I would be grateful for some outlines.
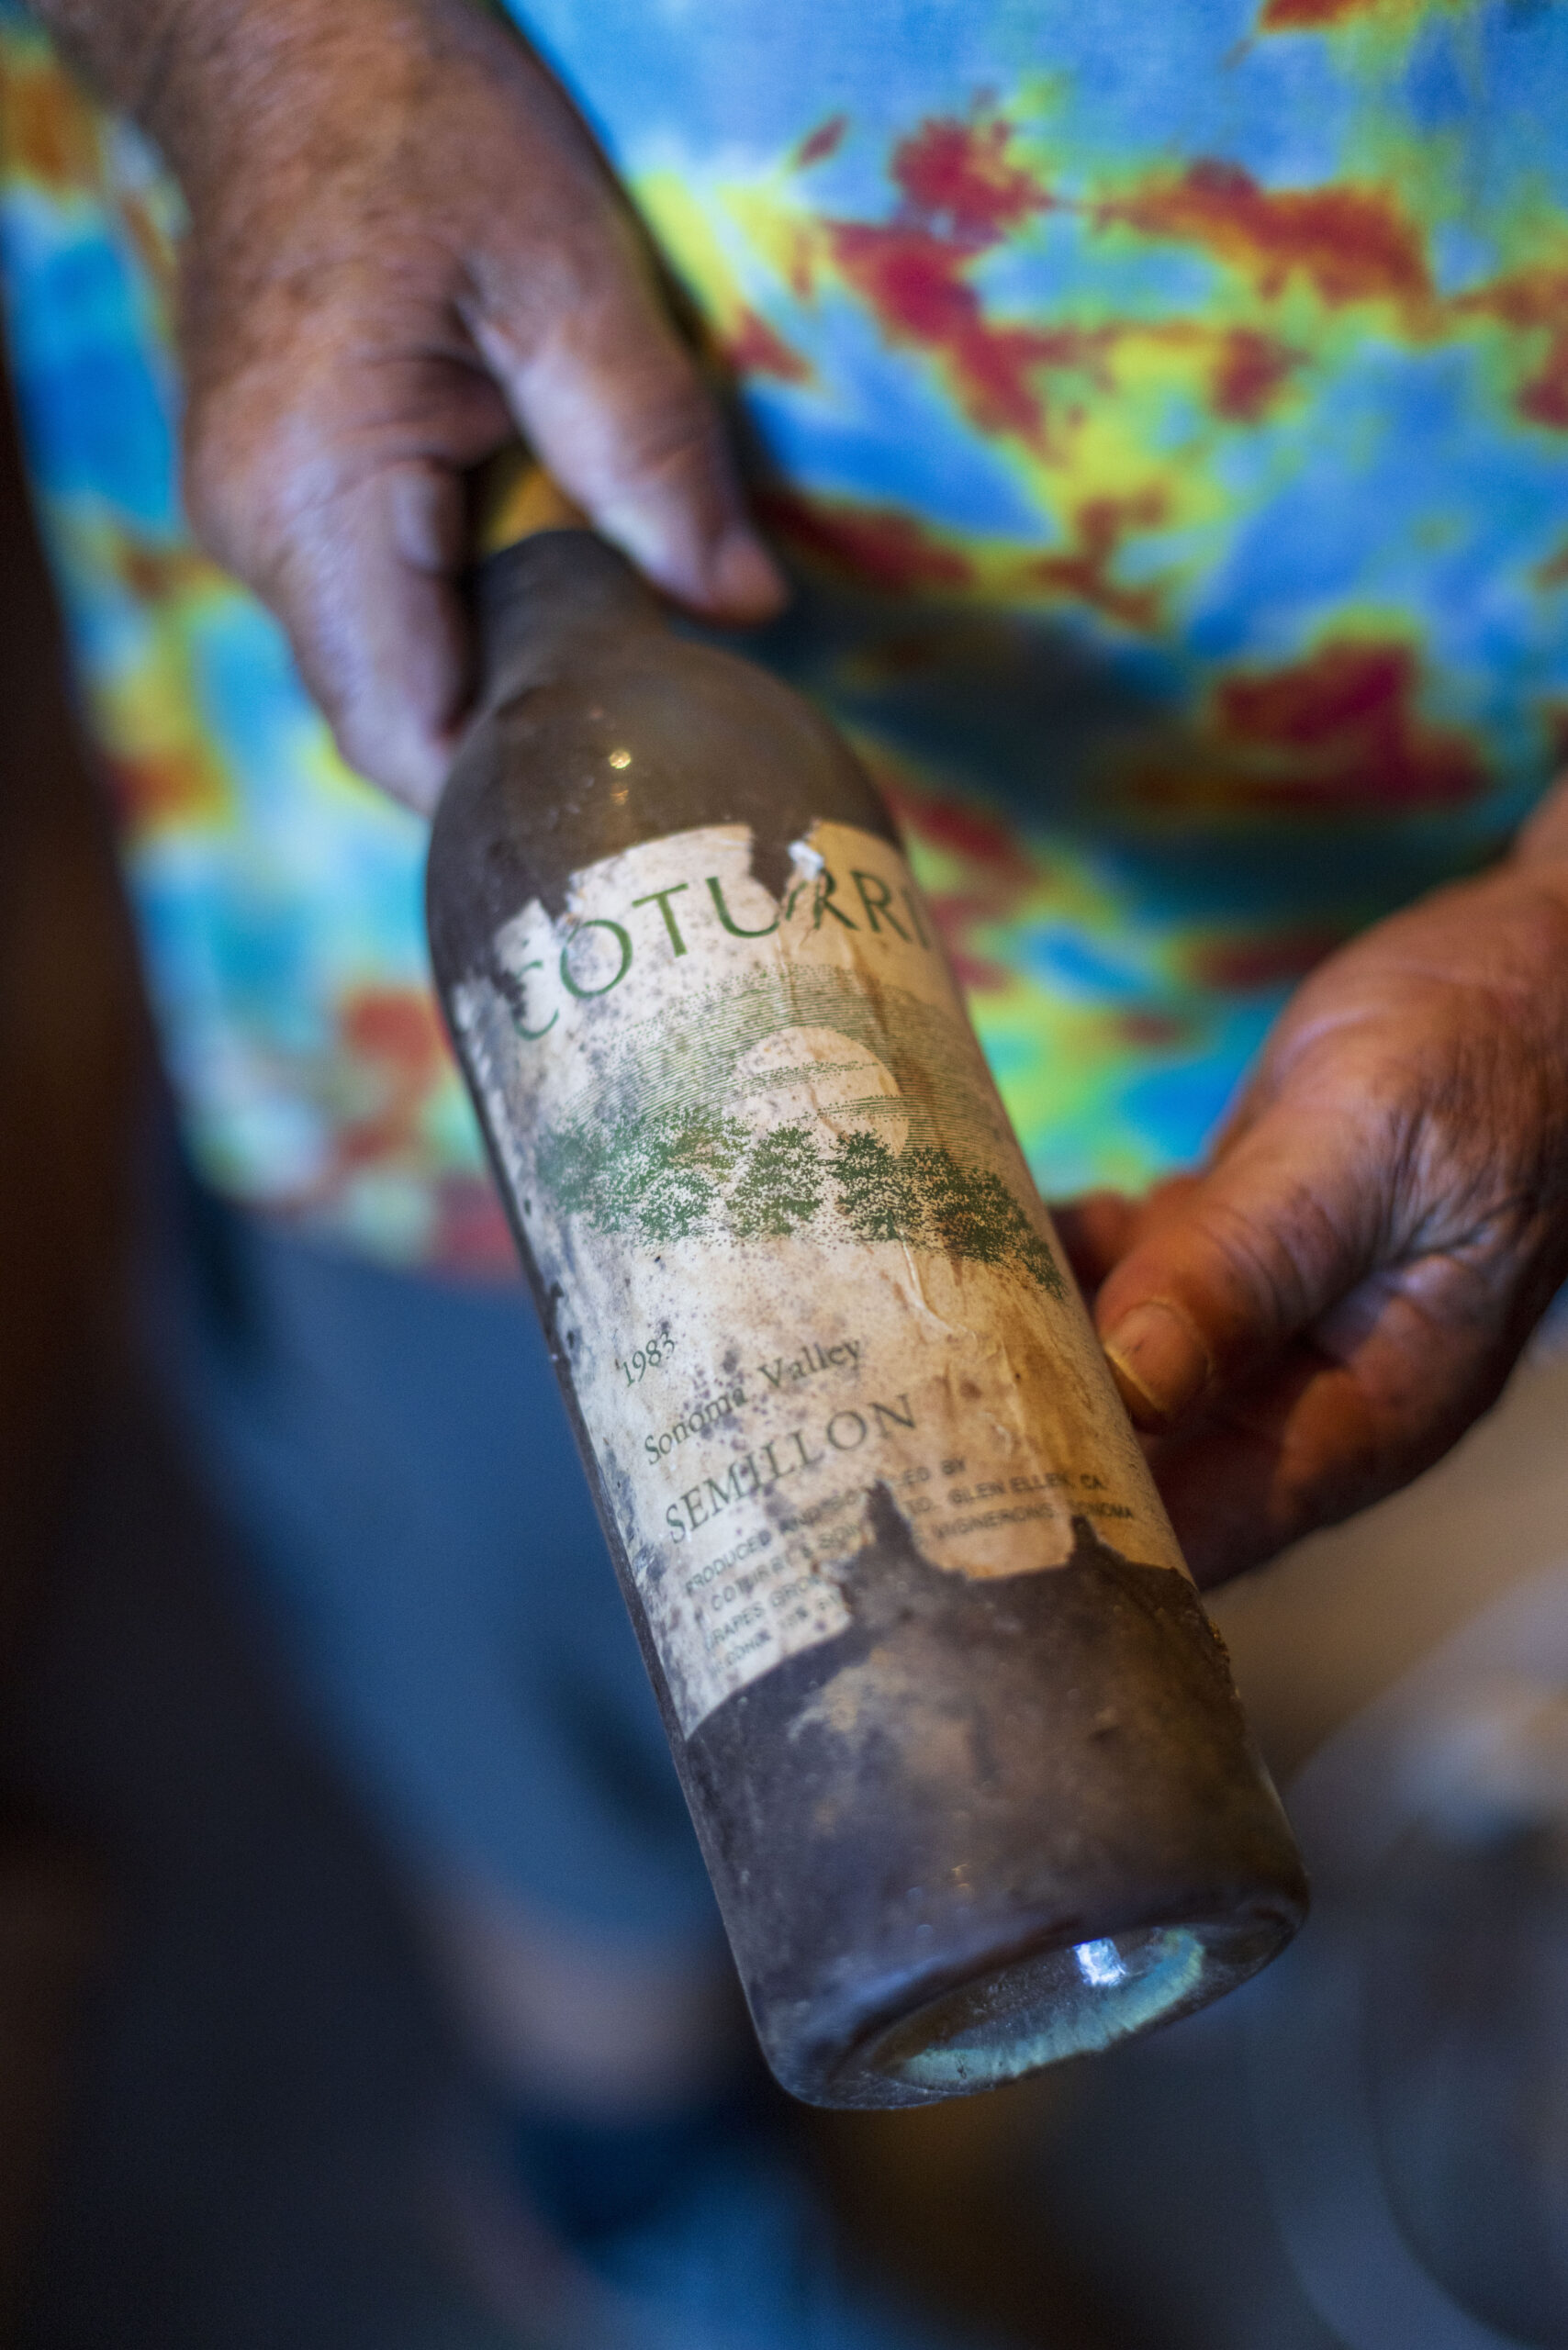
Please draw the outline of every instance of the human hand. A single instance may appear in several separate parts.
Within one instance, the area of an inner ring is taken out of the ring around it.
[[[1093,1300],[1102,1339],[1198,1581],[1213,1584],[1393,1491],[1433,1462],[1495,1399],[1534,1324],[1568,1272],[1568,787],[1562,787],[1505,864],[1479,879],[1446,889],[1376,926],[1321,965],[1286,1007],[1201,1173],[1162,1183],[1142,1203],[1096,1194],[1060,1213],[1064,1241]]]
[[[466,0],[193,0],[162,12],[162,41],[135,50],[140,25],[158,14],[129,0],[45,0],[45,15],[162,146],[189,204],[183,313],[186,500],[199,537],[277,613],[349,763],[421,809],[434,803],[471,688],[473,650],[456,581],[470,555],[465,475],[521,431],[571,500],[671,596],[713,619],[764,618],[782,600],[778,576],[748,523],[720,420],[662,307],[639,235],[572,107],[519,39]]]

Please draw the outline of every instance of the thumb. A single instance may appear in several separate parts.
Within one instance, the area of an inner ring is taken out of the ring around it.
[[[1170,1203],[1106,1278],[1096,1303],[1096,1321],[1114,1376],[1137,1426],[1161,1430],[1180,1420],[1207,1393],[1267,1360],[1357,1285],[1384,1252],[1386,1156],[1371,1131],[1347,1133],[1345,1117],[1280,1101],[1249,1122],[1200,1181],[1174,1189]]]

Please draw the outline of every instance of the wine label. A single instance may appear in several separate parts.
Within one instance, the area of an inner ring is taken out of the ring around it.
[[[1181,1569],[1175,1541],[908,869],[890,844],[856,829],[823,822],[799,845],[781,896],[753,875],[750,830],[716,825],[651,842],[575,875],[558,914],[532,902],[497,934],[488,971],[458,988],[454,1013],[500,1166],[549,1297],[556,1354],[566,1360],[614,1519],[687,1732],[734,1691],[849,1622],[841,1571],[869,1539],[872,1495],[887,1495],[930,1565],[975,1578],[1050,1570],[1070,1555],[1075,1514],[1131,1559]]]

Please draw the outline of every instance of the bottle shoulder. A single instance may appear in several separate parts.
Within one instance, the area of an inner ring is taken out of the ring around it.
[[[571,875],[648,841],[709,825],[745,824],[753,834],[757,877],[781,890],[790,868],[790,845],[824,819],[896,839],[884,806],[860,763],[830,722],[792,688],[745,657],[660,630],[640,630],[615,643],[581,646],[482,713],[461,750],[439,808],[431,845],[429,887],[431,941],[439,977],[454,978],[485,958],[496,930],[532,899],[558,912]]]

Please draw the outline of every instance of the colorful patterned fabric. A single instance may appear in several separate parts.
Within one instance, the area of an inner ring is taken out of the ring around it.
[[[1431,882],[1492,855],[1551,775],[1568,724],[1568,15],[1528,0],[888,0],[784,11],[744,0],[534,0],[527,27],[576,94],[733,365],[769,519],[802,580],[797,609],[757,647],[825,699],[864,747],[898,806],[1031,1160],[1047,1189],[1139,1182],[1197,1150],[1290,983],[1338,938]],[[0,248],[28,443],[94,729],[114,782],[159,1015],[199,1163],[229,1191],[394,1259],[505,1261],[476,1141],[428,997],[420,917],[420,828],[342,770],[266,617],[193,550],[177,509],[167,307],[178,203],[139,140],[87,106],[28,22],[0,0]]]

